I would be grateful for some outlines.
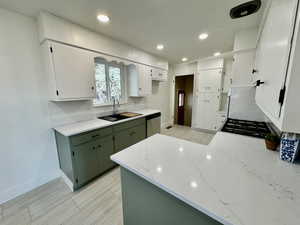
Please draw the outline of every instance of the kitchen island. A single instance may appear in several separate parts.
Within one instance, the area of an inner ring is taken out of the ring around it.
[[[207,225],[219,224],[232,225],[298,225],[300,220],[300,166],[284,162],[279,159],[278,153],[265,150],[264,140],[226,133],[218,132],[210,145],[205,146],[158,134],[112,156],[112,160],[121,166],[122,192],[123,199],[124,225],[148,225],[152,224],[161,225],[175,225],[179,224],[192,225],[196,224]]]

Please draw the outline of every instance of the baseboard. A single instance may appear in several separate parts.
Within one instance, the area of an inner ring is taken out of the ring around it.
[[[211,134],[215,134],[219,131],[204,129],[192,127],[192,129],[200,132],[209,133]]]
[[[72,192],[74,192],[74,186],[71,180],[67,177],[63,171],[61,171],[61,176],[64,181],[68,187],[69,187]]]
[[[19,196],[33,190],[34,189],[55,179],[59,178],[61,174],[57,171],[52,174],[48,174],[47,176],[44,175],[38,178],[32,179],[25,183],[17,185],[13,187],[3,191],[1,191],[0,196],[0,204],[2,204]]]
[[[161,128],[164,129],[169,126],[173,126],[173,123],[171,122],[164,122],[166,123],[162,123]]]

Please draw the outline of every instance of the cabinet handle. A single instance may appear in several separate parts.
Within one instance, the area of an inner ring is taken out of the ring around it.
[[[99,135],[93,135],[92,138],[100,137],[99,136]]]
[[[91,89],[94,90],[94,87],[92,85]]]
[[[102,145],[98,145],[98,148],[102,148]]]
[[[260,80],[258,80],[257,79],[256,84],[255,86],[258,87],[263,84],[266,83]]]
[[[131,132],[130,135],[131,136],[136,134],[136,132]]]
[[[91,148],[94,150],[97,148],[94,146]]]
[[[258,73],[258,70],[254,69],[252,70],[252,74]]]

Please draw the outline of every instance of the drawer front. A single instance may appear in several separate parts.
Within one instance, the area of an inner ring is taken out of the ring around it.
[[[130,128],[138,126],[142,124],[145,124],[146,122],[145,118],[139,118],[141,119],[137,119],[130,121],[118,124],[113,126],[114,131],[118,132],[119,131],[130,129]]]
[[[100,129],[86,133],[81,134],[73,136],[69,139],[71,139],[71,143],[74,147],[75,146],[85,143],[95,140],[99,139],[99,138],[107,136],[112,134],[112,127],[110,127],[106,128]]]

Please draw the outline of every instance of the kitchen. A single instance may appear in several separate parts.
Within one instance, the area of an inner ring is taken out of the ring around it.
[[[298,0],[251,1],[233,0],[223,2],[215,1],[115,1],[101,0],[88,2],[32,0],[25,2],[17,0],[0,0],[0,25],[2,33],[0,39],[1,91],[1,140],[2,144],[0,162],[0,224],[121,224],[127,225],[146,224],[299,224],[299,181],[300,168],[296,160],[300,130],[299,109],[297,105],[299,38]],[[177,106],[185,106],[185,99],[179,97],[175,83],[176,77],[193,76],[192,116],[188,126],[177,125]],[[267,151],[264,139],[275,142],[277,151]]]

